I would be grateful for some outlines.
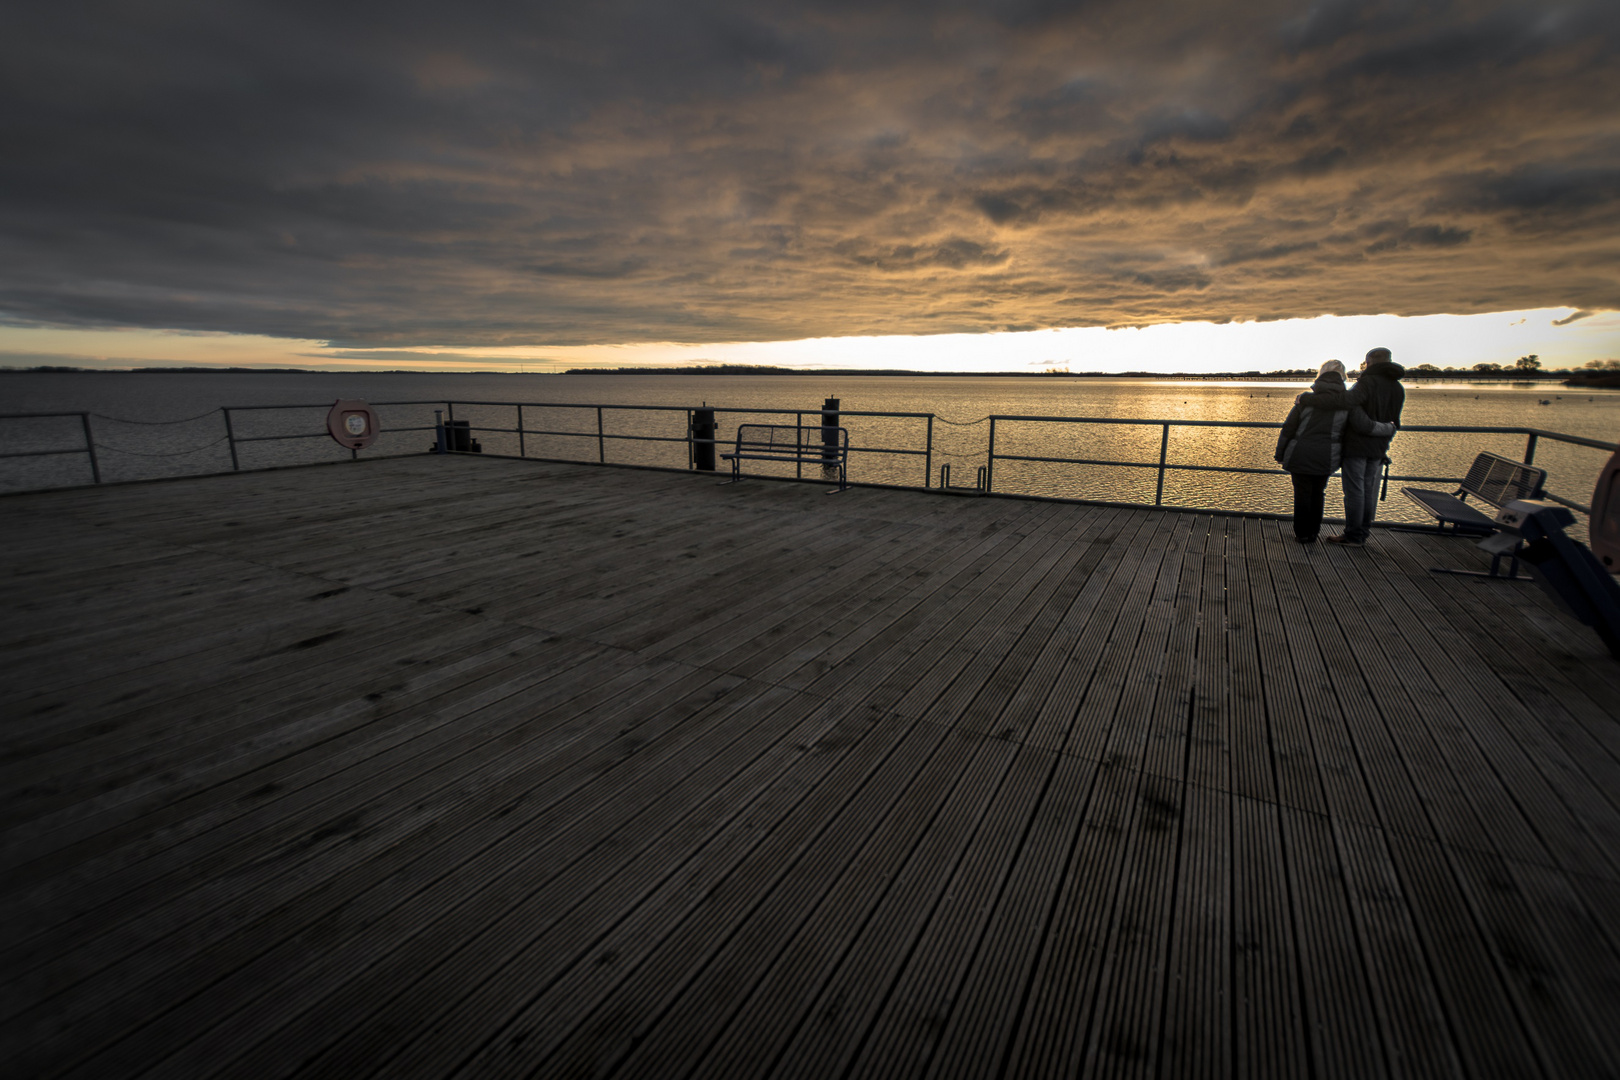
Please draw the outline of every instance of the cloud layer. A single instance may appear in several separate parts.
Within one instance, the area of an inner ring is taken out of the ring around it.
[[[598,2],[589,5],[209,3],[24,5],[0,45],[0,318],[18,322],[221,329],[374,346],[752,340],[1385,313],[1412,315],[1550,307],[1620,309],[1620,38],[1616,3],[1218,2],[1176,5],[1085,0],[990,0],[981,4]]]

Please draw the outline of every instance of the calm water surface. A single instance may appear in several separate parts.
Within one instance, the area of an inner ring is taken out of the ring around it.
[[[684,438],[687,407],[703,404],[730,410],[802,410],[812,424],[825,396],[838,396],[845,411],[934,413],[932,482],[949,462],[955,483],[970,483],[985,459],[989,414],[1220,421],[1281,421],[1301,383],[1100,379],[774,376],[210,373],[0,373],[0,412],[91,411],[104,478],[116,480],[229,469],[220,405],[316,405],[232,415],[238,437],[324,430],[325,405],[342,396],[377,402],[484,402],[677,406],[677,412],[604,411],[604,434]],[[1620,438],[1620,391],[1574,391],[1554,382],[1506,385],[1409,381],[1404,424],[1540,428],[1613,442]],[[998,453],[1157,463],[1161,428],[1154,426],[1000,423],[996,433]],[[1127,501],[1153,501],[1157,476],[1154,468],[997,462],[996,490]],[[924,481],[924,457],[881,450],[923,450],[928,444],[926,419],[849,417],[852,480],[918,485]],[[1164,502],[1208,508],[1288,511],[1291,490],[1285,477],[1171,471],[1165,482]],[[1397,474],[1458,477],[1481,449],[1523,458],[1524,436],[1405,432],[1391,450]],[[1274,430],[1172,428],[1168,450],[1169,462],[1273,468]],[[533,406],[523,409],[525,430],[578,434],[525,435],[523,449],[532,456],[597,460],[597,411]],[[1606,453],[1541,440],[1535,461],[1549,470],[1548,489],[1585,503]],[[0,490],[88,482],[88,467],[81,455],[0,462]],[[78,419],[0,422],[0,452],[83,445]],[[369,454],[401,453],[427,448],[430,433],[398,429],[431,425],[433,405],[381,407],[385,433]],[[252,443],[238,447],[243,467],[334,459],[347,453],[325,439]],[[607,461],[685,466],[686,444],[608,440]],[[508,404],[458,408],[456,416],[490,428],[516,428],[517,410]],[[730,438],[741,421],[793,422],[793,417],[723,411],[720,437]],[[488,431],[478,435],[488,452],[517,454],[517,435]],[[1393,485],[1383,517],[1422,519]]]

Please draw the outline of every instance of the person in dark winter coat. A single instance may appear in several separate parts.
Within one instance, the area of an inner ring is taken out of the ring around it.
[[[1379,437],[1393,435],[1394,425],[1372,421],[1361,407],[1348,407],[1343,363],[1333,359],[1324,363],[1311,389],[1312,405],[1297,401],[1285,420],[1274,457],[1291,474],[1294,488],[1294,530],[1297,541],[1308,544],[1317,541],[1324,512],[1324,493],[1330,475],[1341,466],[1343,442],[1352,434]]]
[[[1341,473],[1346,523],[1343,534],[1328,537],[1329,542],[1359,547],[1365,545],[1376,513],[1380,471],[1388,456],[1390,437],[1351,431],[1344,432]],[[1399,383],[1405,369],[1392,361],[1389,348],[1374,348],[1367,353],[1355,385],[1345,394],[1344,403],[1352,408],[1361,407],[1372,421],[1398,425],[1404,403],[1404,387]],[[1300,404],[1314,407],[1326,403],[1316,401],[1316,393],[1306,393],[1295,400]]]

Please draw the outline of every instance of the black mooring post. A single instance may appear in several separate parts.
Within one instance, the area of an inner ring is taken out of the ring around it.
[[[822,461],[824,467],[836,465],[838,457],[837,449],[839,441],[839,417],[840,399],[829,397],[824,400],[823,411],[821,415],[823,452]]]
[[[716,432],[715,411],[710,408],[699,408],[692,411],[692,416],[690,444],[696,469],[704,471],[716,471],[716,453],[715,438]]]

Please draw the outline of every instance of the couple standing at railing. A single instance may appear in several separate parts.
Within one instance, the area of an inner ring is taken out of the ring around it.
[[[1393,362],[1387,347],[1368,351],[1353,389],[1346,390],[1344,365],[1336,359],[1323,363],[1310,392],[1299,395],[1282,428],[1274,458],[1291,474],[1294,488],[1294,532],[1299,543],[1316,543],[1324,514],[1325,491],[1331,474],[1337,469],[1341,474],[1345,515],[1344,533],[1327,537],[1329,542],[1354,547],[1365,546],[1376,511],[1380,473],[1404,405],[1403,368]]]

